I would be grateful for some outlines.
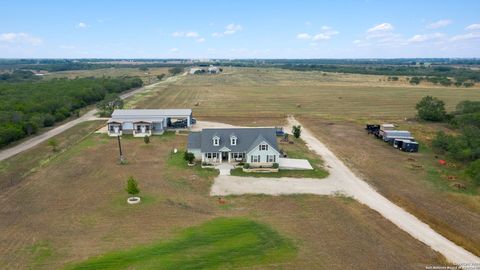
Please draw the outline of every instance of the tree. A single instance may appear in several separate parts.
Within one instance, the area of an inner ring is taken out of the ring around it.
[[[423,120],[430,121],[441,121],[445,119],[447,115],[445,109],[445,105],[443,101],[437,98],[431,96],[427,96],[423,98],[417,103],[416,107],[419,118]]]
[[[183,68],[181,67],[174,67],[169,69],[169,73],[173,74],[171,75],[176,75],[181,73],[183,72]]]
[[[476,186],[480,186],[480,159],[478,159],[470,164],[466,170],[466,173],[473,179],[474,183]]]
[[[48,144],[51,148],[52,146],[52,151],[55,152],[57,152],[58,141],[55,139],[50,139],[48,140]]]
[[[158,80],[162,80],[165,76],[165,74],[159,74],[161,75],[157,75],[157,78]]]
[[[184,159],[187,161],[188,161],[189,164],[193,164],[193,162],[195,158],[194,154],[190,152],[186,151],[185,151],[184,155]]]
[[[299,138],[301,135],[301,127],[300,125],[296,126],[294,125],[292,128],[292,132],[295,138]]]
[[[150,136],[144,136],[144,142],[145,144],[149,144],[150,142]]]
[[[125,191],[126,189],[127,193],[131,195],[132,197],[140,193],[140,190],[139,190],[137,181],[131,176],[130,176],[127,181],[127,185]]]
[[[111,115],[115,109],[119,109],[123,108],[124,103],[122,99],[120,98],[118,94],[107,94],[104,99],[97,104],[97,107],[100,111],[100,115],[103,116],[111,116]]]

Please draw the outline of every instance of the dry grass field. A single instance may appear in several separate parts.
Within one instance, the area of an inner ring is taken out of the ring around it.
[[[188,167],[181,159],[181,153],[173,155],[172,148],[185,148],[187,136],[168,134],[152,138],[149,145],[144,144],[142,139],[124,138],[122,142],[128,161],[128,165],[119,165],[117,141],[100,134],[87,135],[100,124],[92,122],[83,124],[57,136],[62,151],[53,154],[46,143],[0,163],[0,182],[4,184],[0,190],[0,264],[5,269],[55,269],[84,261],[90,257],[173,239],[185,228],[201,225],[218,217],[240,217],[267,225],[294,244],[297,250],[294,258],[252,267],[272,269],[417,269],[445,263],[444,258],[407,234],[372,210],[347,197],[299,196],[234,196],[225,198],[226,204],[218,204],[218,198],[208,196],[211,182],[217,172]],[[478,254],[480,211],[478,191],[470,189],[462,192],[454,190],[440,178],[445,174],[437,169],[432,153],[426,151],[411,156],[393,149],[365,134],[362,125],[365,120],[392,121],[418,132],[446,127],[404,121],[415,116],[414,104],[424,95],[434,95],[445,100],[449,109],[463,99],[480,99],[479,88],[446,88],[430,86],[412,87],[404,81],[389,82],[382,76],[345,75],[315,72],[298,72],[276,69],[226,68],[222,75],[184,76],[169,84],[161,85],[128,101],[127,107],[167,108],[192,107],[195,118],[244,125],[282,125],[287,114],[294,114],[352,168],[390,199],[406,208],[444,235]],[[143,202],[135,206],[126,205],[125,181],[130,174],[138,178]],[[10,184],[8,178],[19,175],[21,180]],[[411,163],[424,166],[413,171]],[[429,132],[421,139],[428,139]]]
[[[158,88],[146,94],[146,98],[134,100],[128,105],[132,107],[192,107],[197,118],[234,124],[255,125],[283,125],[285,115],[292,114],[298,117],[354,169],[390,199],[406,208],[450,239],[478,255],[480,255],[480,203],[479,190],[470,186],[464,181],[465,176],[460,174],[453,168],[447,169],[438,167],[434,155],[423,145],[421,153],[413,156],[417,164],[412,165],[405,153],[400,153],[366,135],[363,129],[365,123],[373,121],[379,123],[386,121],[391,122],[413,131],[414,135],[424,143],[428,143],[438,129],[446,130],[446,126],[417,122],[412,120],[415,116],[415,105],[423,96],[432,95],[445,101],[447,110],[453,110],[456,104],[463,100],[480,100],[480,91],[479,87],[469,88],[444,87],[429,85],[411,86],[403,77],[397,82],[389,82],[385,76],[377,76],[312,72],[301,72],[273,69],[235,68],[226,68],[223,74],[212,76],[186,76],[172,85]],[[451,187],[456,181],[467,185],[467,190],[463,191]],[[421,166],[414,170],[412,166]]]
[[[254,122],[270,122],[283,121],[284,116],[289,114],[313,116],[331,119],[354,120],[358,121],[367,120],[402,120],[413,117],[415,113],[415,105],[422,96],[433,95],[445,101],[448,109],[453,109],[458,102],[467,99],[480,99],[480,88],[463,88],[427,86],[412,86],[404,81],[388,82],[385,76],[378,76],[313,72],[301,72],[277,69],[233,68],[225,68],[225,72],[218,75],[192,75],[183,77],[174,84],[157,88],[140,100],[135,100],[127,105],[134,107],[186,107],[194,109],[194,114],[201,119],[220,119],[243,118],[246,123]]]
[[[444,263],[443,257],[402,231],[373,211],[349,198],[309,196],[250,196],[228,197],[225,204],[219,204],[217,199],[208,195],[211,182],[216,172],[188,167],[181,159],[182,153],[172,154],[172,149],[185,147],[187,136],[168,134],[153,138],[148,146],[140,139],[126,137],[121,141],[129,164],[119,166],[116,140],[100,134],[93,134],[43,164],[41,169],[29,174],[20,183],[0,190],[0,263],[3,269],[57,269],[112,251],[123,250],[149,244],[155,241],[167,241],[186,228],[199,225],[218,217],[240,217],[266,224],[293,243],[298,251],[293,258],[256,266],[256,268],[347,269],[354,267],[360,269],[416,269]],[[126,204],[125,181],[131,174],[138,179],[143,201],[140,205],[131,206]],[[28,156],[39,152],[46,146],[41,145],[22,154]],[[86,130],[77,132],[87,134]]]
[[[169,74],[167,66],[160,68],[150,68],[146,71],[139,70],[138,68],[110,68],[90,70],[80,70],[62,71],[56,72],[46,73],[45,78],[47,79],[60,78],[67,78],[72,79],[78,77],[110,77],[133,76],[137,76],[141,78],[146,83],[152,83],[158,80],[155,76],[163,74],[167,75]]]

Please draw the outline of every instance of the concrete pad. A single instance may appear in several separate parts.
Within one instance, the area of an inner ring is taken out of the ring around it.
[[[279,163],[279,167],[280,169],[291,170],[313,170],[313,168],[309,162],[308,160],[304,159],[281,158],[279,158],[278,163]]]

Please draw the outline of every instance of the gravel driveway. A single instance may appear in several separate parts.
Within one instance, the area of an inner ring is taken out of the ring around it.
[[[358,177],[322,143],[307,129],[302,126],[302,138],[310,149],[323,158],[325,164],[329,169],[330,175],[324,179],[273,178],[258,178],[221,175],[216,178],[211,190],[211,195],[219,195],[264,194],[272,195],[293,194],[307,194],[330,195],[339,192],[352,197],[376,211],[400,228],[408,233],[413,237],[429,246],[434,250],[442,254],[452,263],[460,265],[466,263],[480,263],[480,258],[462,248],[438,233],[417,218],[400,207],[396,205],[380,194],[364,181]],[[294,118],[289,116],[286,130],[291,130],[292,125],[302,125]]]

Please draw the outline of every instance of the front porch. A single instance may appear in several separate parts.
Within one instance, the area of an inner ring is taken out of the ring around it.
[[[202,153],[202,163],[207,163],[216,164],[224,162],[229,163],[236,163],[245,162],[245,153],[230,152],[226,151],[221,151],[223,152]]]
[[[112,123],[108,123],[108,135],[112,137],[121,136],[122,136],[122,124],[120,123],[114,122],[110,122]]]
[[[151,122],[148,122],[143,121],[139,122],[134,122],[133,125],[133,136],[136,137],[140,137],[151,136],[152,132],[152,128],[153,126]]]

